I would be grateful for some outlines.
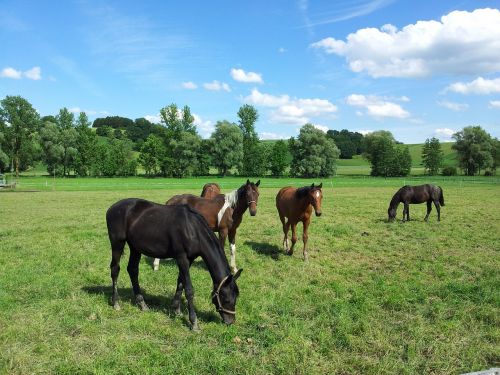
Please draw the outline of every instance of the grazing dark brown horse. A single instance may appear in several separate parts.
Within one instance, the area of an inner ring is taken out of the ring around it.
[[[295,244],[297,241],[296,227],[298,222],[303,222],[303,242],[304,246],[303,251],[304,261],[308,259],[307,247],[308,233],[308,229],[311,219],[312,209],[314,209],[316,216],[321,216],[322,188],[322,184],[315,186],[314,183],[310,186],[303,187],[298,189],[293,187],[285,187],[280,190],[276,197],[276,205],[283,227],[284,237],[283,246],[288,255],[292,255]],[[289,249],[288,242],[288,232],[291,225],[292,231],[292,245]]]
[[[403,221],[405,221],[405,215],[406,217],[406,221],[410,221],[409,208],[409,204],[418,204],[426,202],[427,204],[427,213],[424,219],[426,222],[432,209],[432,201],[434,204],[438,214],[438,221],[440,221],[440,206],[445,206],[443,192],[441,187],[429,184],[424,184],[426,185],[412,186],[406,185],[399,189],[392,198],[388,210],[388,220],[392,221],[395,219],[399,203],[404,203],[403,216]]]
[[[221,194],[212,199],[201,198],[194,195],[186,194],[174,196],[165,203],[169,205],[186,204],[200,212],[206,220],[210,228],[215,232],[219,232],[219,240],[222,248],[224,249],[226,238],[229,237],[230,247],[230,263],[233,273],[237,271],[235,256],[236,249],[235,242],[236,233],[237,229],[241,223],[243,215],[248,208],[251,216],[255,216],[257,211],[257,205],[259,194],[258,188],[260,180],[255,183],[248,181],[239,188],[225,195]],[[155,270],[159,268],[159,259],[155,259],[154,264]]]
[[[130,277],[137,304],[144,310],[148,309],[141,291],[138,280],[139,264],[142,254],[152,257],[176,259],[179,270],[176,292],[173,301],[173,307],[180,315],[180,300],[183,288],[188,302],[189,316],[192,329],[197,330],[198,324],[193,302],[194,293],[189,272],[190,265],[199,255],[203,259],[211,276],[213,283],[212,301],[225,323],[230,324],[235,321],[235,305],[239,292],[235,281],[239,277],[241,270],[232,276],[225,255],[214,234],[208,226],[205,220],[198,212],[187,206],[166,206],[140,199],[129,198],[119,201],[110,207],[106,214],[107,227],[112,250],[112,258],[110,266],[113,287],[112,304],[115,309],[119,309],[117,282],[120,269],[120,259],[123,253],[125,242],[129,246],[130,254],[127,270]]]
[[[201,197],[209,199],[211,199],[215,197],[220,194],[221,194],[221,190],[219,185],[216,183],[208,183],[204,185],[202,190]]]

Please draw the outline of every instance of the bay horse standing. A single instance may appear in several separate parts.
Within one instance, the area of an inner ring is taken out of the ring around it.
[[[235,305],[239,293],[236,281],[242,270],[232,276],[226,257],[216,237],[200,214],[188,206],[166,206],[140,199],[129,198],[117,202],[107,210],[106,217],[108,232],[112,250],[112,258],[110,266],[113,290],[112,301],[114,309],[119,309],[117,282],[120,269],[120,259],[123,253],[125,242],[129,246],[130,254],[127,270],[130,277],[136,302],[143,310],[148,310],[138,282],[139,264],[142,254],[152,257],[176,259],[179,270],[177,286],[172,305],[176,312],[180,315],[180,300],[183,288],[188,302],[189,318],[193,330],[199,330],[193,301],[194,293],[189,271],[191,265],[195,258],[201,256],[207,267],[213,282],[212,301],[226,324],[232,324],[235,319]]]
[[[307,246],[308,234],[308,229],[311,219],[313,207],[315,212],[316,216],[321,216],[321,205],[323,196],[322,191],[322,182],[315,187],[314,182],[311,186],[301,187],[302,188],[286,187],[282,188],[278,193],[276,197],[276,206],[282,223],[284,235],[283,246],[288,255],[292,255],[297,238],[296,227],[298,222],[303,222],[303,242],[304,246],[303,251],[304,261],[308,260]],[[292,229],[291,247],[289,247],[288,240],[288,233],[290,226]]]
[[[259,194],[258,186],[260,185],[260,179],[256,183],[250,182],[247,178],[247,182],[235,190],[224,195],[220,194],[211,199],[202,198],[189,194],[178,195],[171,198],[166,202],[167,205],[186,204],[200,212],[206,220],[210,228],[215,232],[219,232],[219,240],[222,248],[224,249],[226,238],[229,237],[230,247],[230,264],[233,272],[237,272],[236,262],[235,258],[236,254],[236,250],[235,241],[237,229],[241,223],[244,213],[248,208],[251,216],[255,216],[257,212],[257,205]],[[155,259],[155,269],[157,269],[157,265],[160,261]]]
[[[400,203],[404,203],[403,216],[403,221],[405,221],[405,215],[406,217],[406,221],[410,221],[409,208],[409,204],[418,204],[426,202],[427,204],[427,213],[424,219],[427,222],[432,208],[432,202],[435,205],[438,216],[438,221],[440,221],[440,206],[445,206],[443,192],[441,187],[429,184],[414,186],[405,185],[396,192],[392,198],[388,210],[388,221],[392,221],[396,218],[397,208]]]
[[[203,186],[202,190],[201,197],[209,199],[211,199],[220,194],[221,194],[221,190],[220,186],[216,183],[208,183]]]

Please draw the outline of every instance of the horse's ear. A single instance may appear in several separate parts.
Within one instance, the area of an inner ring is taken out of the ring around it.
[[[239,269],[233,276],[233,281],[236,281],[239,277],[240,276],[242,271],[243,271],[243,269]]]
[[[260,185],[260,178],[255,184],[257,187]]]
[[[246,183],[247,185],[251,183],[250,182],[248,178]]]
[[[314,188],[314,183],[312,183],[311,187]]]
[[[322,187],[322,181],[317,187],[321,189]]]

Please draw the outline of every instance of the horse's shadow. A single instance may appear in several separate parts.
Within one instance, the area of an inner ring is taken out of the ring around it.
[[[150,310],[163,312],[172,317],[177,316],[171,305],[173,300],[174,294],[160,295],[153,295],[149,294],[142,289],[145,301]],[[102,286],[96,285],[83,287],[80,289],[89,294],[102,296],[104,301],[112,308],[111,300],[112,294],[112,286]],[[209,311],[201,311],[197,309],[196,312],[197,316],[204,322],[218,322],[220,319],[216,313]],[[127,301],[134,305],[134,298],[132,288],[118,288],[118,292],[120,296],[120,303]],[[181,298],[182,321],[188,326],[190,325],[187,313],[187,304],[184,298]]]
[[[269,243],[256,242],[252,241],[246,241],[244,244],[250,247],[256,252],[260,254],[266,255],[271,257],[272,259],[277,260],[279,259],[280,251],[278,247],[279,246],[269,244]]]

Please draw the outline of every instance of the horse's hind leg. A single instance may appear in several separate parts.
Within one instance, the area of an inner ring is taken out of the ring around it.
[[[438,221],[440,221],[440,204],[438,200],[435,200],[434,203],[435,206],[438,214]]]
[[[141,253],[133,248],[129,245],[130,249],[130,253],[129,262],[127,268],[131,281],[136,302],[143,311],[148,310],[148,307],[145,302],[139,284],[138,280],[139,268],[139,264],[141,257]]]
[[[181,310],[180,306],[181,300],[181,296],[184,289],[183,280],[180,273],[179,274],[177,280],[177,286],[175,294],[173,298],[172,304],[172,308],[175,312],[177,315],[181,315]],[[191,265],[194,259],[189,259],[189,264]]]
[[[409,203],[404,203],[403,216],[403,221],[407,221],[410,221],[409,210]],[[406,215],[406,220],[405,219],[405,213]]]
[[[428,221],[428,218],[432,210],[432,201],[428,200],[430,201],[427,201],[427,213],[424,219],[426,221]]]
[[[111,240],[112,252],[112,259],[110,264],[112,283],[112,305],[115,310],[120,310],[118,290],[117,285],[117,281],[120,270],[120,260],[123,253],[125,242],[124,240]]]

